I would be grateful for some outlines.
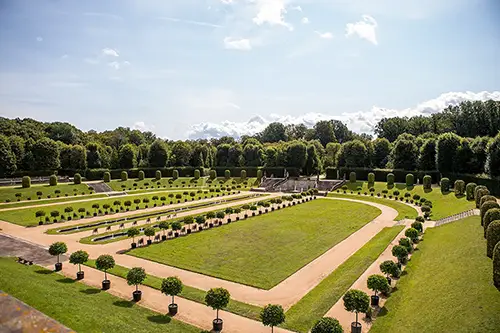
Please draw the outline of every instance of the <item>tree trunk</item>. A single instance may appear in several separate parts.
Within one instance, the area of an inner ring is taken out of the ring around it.
[[[104,271],[105,275],[105,280],[107,280],[107,274],[106,270]]]
[[[358,313],[356,310],[356,323],[358,323]]]
[[[172,295],[172,304],[174,304],[174,295]]]
[[[79,271],[80,273],[81,271],[81,265],[79,264],[78,263],[79,267],[78,265]]]
[[[136,283],[136,291],[138,291],[138,285]]]
[[[58,253],[57,258],[57,263],[61,262],[60,261],[60,256]]]
[[[218,312],[219,310],[217,308],[216,313],[216,319],[218,319]]]

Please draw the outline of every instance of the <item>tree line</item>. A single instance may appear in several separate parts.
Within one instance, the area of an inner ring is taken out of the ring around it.
[[[0,176],[11,176],[17,171],[107,169],[124,169],[153,167],[158,168],[176,166],[211,167],[288,167],[300,169],[303,174],[315,174],[322,171],[327,167],[362,167],[413,170],[437,170],[444,172],[479,174],[486,173],[492,176],[500,176],[500,135],[500,103],[493,101],[481,102],[466,102],[429,117],[395,118],[382,119],[376,126],[377,139],[365,134],[359,135],[349,130],[346,125],[337,120],[319,121],[311,129],[303,125],[285,125],[277,122],[269,124],[263,131],[253,136],[245,136],[237,140],[231,137],[180,141],[165,140],[158,138],[152,133],[121,127],[111,131],[98,132],[94,131],[84,132],[67,123],[45,123],[30,119],[14,119],[0,118]]]

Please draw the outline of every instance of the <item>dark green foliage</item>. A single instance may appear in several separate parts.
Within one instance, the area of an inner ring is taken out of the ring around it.
[[[338,165],[348,167],[362,167],[366,166],[367,162],[368,152],[366,145],[362,141],[358,140],[353,140],[342,144],[341,148],[338,154]]]
[[[51,175],[49,179],[49,185],[52,186],[57,186],[58,181],[57,180],[57,176],[55,175]]]
[[[463,196],[465,193],[466,185],[465,187],[465,182],[462,180],[456,180],[454,184],[454,191],[456,196]]]
[[[484,237],[486,238],[487,229],[489,225],[492,221],[499,220],[500,220],[500,208],[492,208],[488,210],[487,210],[483,218],[483,224],[482,222],[484,229]]]
[[[391,160],[395,169],[415,170],[417,165],[418,152],[418,148],[415,144],[415,137],[409,134],[404,133],[400,135],[394,144],[393,149],[391,153]]]
[[[179,178],[179,171],[177,170],[173,170],[172,174],[172,178],[175,180]]]
[[[281,305],[277,305],[267,304],[262,310],[260,314],[260,318],[263,325],[273,327],[278,326],[284,322],[285,322],[285,313],[282,306]]]
[[[497,243],[493,251],[493,280],[494,284],[499,291],[500,291],[500,242],[498,243]]]
[[[399,245],[405,247],[408,253],[412,253],[413,251],[413,246],[411,241],[408,237],[404,237],[399,239]],[[403,262],[405,261],[400,261]]]
[[[149,166],[154,167],[165,167],[168,161],[168,152],[167,147],[164,141],[159,139],[156,139],[151,145],[149,151],[148,158],[149,162]]]
[[[476,208],[480,208],[481,207],[481,203],[480,202],[482,197],[486,195],[488,195],[490,194],[489,190],[484,186],[480,185],[476,187],[475,192],[475,196]]]
[[[378,168],[385,168],[386,165],[388,161],[388,158],[390,154],[392,147],[391,143],[386,139],[384,138],[378,138],[374,140],[373,145],[374,152],[373,153],[373,157],[372,161],[374,166]]]
[[[418,232],[422,233],[423,231],[423,224],[420,222],[416,221],[411,224],[411,227],[418,231]]]
[[[480,211],[481,221],[481,225],[484,225],[484,216],[488,210],[495,208],[500,208],[500,205],[495,201],[496,202],[490,201],[485,201],[481,206]]]
[[[490,202],[495,202],[497,201],[495,197],[491,195],[485,195],[481,197],[480,202],[480,208],[485,202],[492,201]]]
[[[138,173],[138,180],[140,181],[144,180],[145,176],[145,174],[143,170],[140,170]]]
[[[155,235],[155,229],[152,227],[148,227],[144,229],[144,234],[150,238],[151,237]]]
[[[82,178],[80,174],[79,173],[75,173],[74,178],[74,184],[76,185],[81,184],[82,180]]]
[[[375,296],[377,296],[377,292],[384,292],[389,291],[390,287],[387,280],[384,276],[376,274],[369,276],[367,280],[367,287],[373,291],[374,291]]]
[[[394,180],[394,175],[393,173],[389,173],[387,176],[387,185],[389,186],[393,186],[394,184],[395,178]]]
[[[351,172],[349,175],[349,182],[352,183],[356,183],[356,174],[355,172]]]
[[[400,276],[401,272],[396,263],[391,260],[387,260],[383,262],[382,262],[379,267],[382,273],[383,273],[394,278],[398,278]]]
[[[132,227],[127,230],[127,236],[131,238],[133,238],[133,242],[135,242],[135,236],[138,236],[140,233],[139,229],[135,227]]]
[[[365,313],[368,309],[370,300],[368,295],[364,292],[360,290],[352,289],[347,291],[343,297],[344,306],[347,311],[356,313],[356,322],[358,322],[358,313]]]
[[[432,170],[436,169],[436,141],[434,138],[430,138],[423,143],[419,150],[420,155],[419,156],[418,165],[421,170]]]
[[[96,259],[95,264],[96,268],[105,272],[105,281],[107,278],[107,270],[111,269],[115,266],[115,262],[114,258],[110,255],[101,255]]]
[[[399,262],[403,264],[406,260],[408,256],[408,251],[406,247],[399,245],[397,245],[392,248],[392,255],[397,258]]]
[[[31,153],[33,158],[33,162],[32,169],[37,170],[55,170],[59,169],[60,165],[59,150],[59,145],[54,141],[48,138],[42,138],[35,143],[31,149]]]
[[[444,195],[444,193],[448,193],[450,189],[450,182],[449,178],[445,178],[447,177],[443,178],[442,178],[440,182],[441,191]]]
[[[421,216],[417,216],[415,220],[418,222],[424,223],[425,221],[425,219]]]
[[[432,177],[428,175],[425,175],[423,178],[423,188],[427,190],[430,190],[432,185]]]
[[[487,163],[486,167],[487,171],[491,177],[495,177],[500,176],[500,131],[488,145],[487,152]]]
[[[183,289],[183,285],[181,280],[179,278],[175,277],[169,277],[167,278],[162,280],[161,289],[162,293],[172,296],[172,303],[170,304],[174,304],[174,296],[175,296],[181,293]]]
[[[0,135],[0,176],[4,177],[12,175],[17,169],[16,162],[16,156],[12,150],[8,138],[3,135]]]
[[[370,188],[374,186],[375,180],[375,174],[373,173],[369,173],[368,176],[368,187],[370,187]]]
[[[221,309],[225,308],[228,304],[230,300],[230,294],[226,289],[222,288],[211,288],[207,293],[205,297],[205,300],[206,304],[215,310],[217,310],[217,320],[218,318],[218,311]]]
[[[144,268],[139,267],[135,267],[131,269],[130,269],[126,276],[127,284],[130,285],[134,285],[136,286],[136,290],[138,290],[138,285],[142,284],[146,278],[147,276],[145,271]]]
[[[212,181],[213,180],[217,177],[216,171],[214,170],[210,170],[209,173],[209,177]]]
[[[70,263],[75,265],[78,264],[79,270],[80,272],[81,270],[81,266],[79,265],[83,264],[88,261],[89,257],[89,255],[86,251],[80,250],[74,252],[70,255],[69,260]]]
[[[224,173],[226,179],[229,179],[231,177],[231,173],[230,170],[225,170]]]
[[[413,174],[407,174],[406,177],[406,186],[409,187],[410,187],[414,186],[414,178]]]
[[[30,188],[31,186],[31,178],[28,176],[24,176],[22,179],[22,188]]]
[[[125,169],[130,169],[135,167],[137,163],[137,150],[135,146],[131,144],[126,144],[121,146],[118,152],[118,164],[120,168]]]
[[[48,251],[50,255],[55,256],[57,256],[57,261],[59,264],[59,256],[67,252],[67,245],[63,242],[56,242],[51,244]]]
[[[127,181],[128,179],[128,175],[127,171],[123,170],[125,171],[122,171],[120,177],[122,181]]]
[[[311,330],[311,333],[344,333],[343,329],[338,320],[330,317],[324,317],[317,321],[314,325]]]
[[[161,180],[162,176],[162,174],[160,170],[156,170],[155,173],[155,178],[157,181]]]
[[[405,231],[405,236],[409,238],[410,238],[411,241],[415,243],[416,242],[418,241],[419,233],[419,231],[415,228],[411,227]]]
[[[437,142],[436,155],[437,167],[440,172],[452,172],[457,171],[456,168],[457,167],[455,163],[456,161],[457,150],[461,144],[461,138],[454,133],[444,133],[439,136]]]
[[[494,257],[493,256],[495,246],[500,242],[500,220],[495,220],[489,224],[486,235],[487,243],[487,256],[490,258]]]

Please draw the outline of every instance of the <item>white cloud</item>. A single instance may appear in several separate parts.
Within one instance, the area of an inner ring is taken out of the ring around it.
[[[226,49],[229,49],[242,50],[244,51],[253,49],[249,39],[238,39],[230,37],[225,37],[224,40],[224,45]]]
[[[189,20],[176,18],[170,17],[160,17],[156,19],[163,20],[177,23],[181,23],[185,24],[202,26],[218,28],[223,28],[223,26],[221,25],[216,24],[208,22],[198,21]]]
[[[109,63],[108,62],[108,66],[109,66],[115,69],[115,70],[119,70],[120,68],[121,67],[119,62],[114,61]]]
[[[317,31],[314,32],[321,38],[326,39],[331,39],[333,38],[333,34],[330,32],[322,32],[324,33]]]
[[[272,26],[275,25],[280,25],[286,27],[291,31],[293,30],[293,26],[289,23],[285,21],[285,14],[287,13],[285,0],[255,0],[254,3],[256,7],[257,13],[255,17],[253,18],[253,22],[258,25],[262,25],[266,23]]]
[[[156,128],[155,127],[154,125],[149,125],[147,124],[143,121],[138,121],[133,124],[132,128],[135,129],[142,131],[152,131]]]
[[[310,23],[310,19],[309,21],[308,17],[304,17],[301,19],[301,23],[304,24],[308,24]]]
[[[105,48],[101,50],[102,55],[105,56],[119,57],[119,53],[115,50],[110,48]]]
[[[42,42],[43,40],[44,39],[40,36],[36,37],[36,39],[38,42]]]
[[[301,12],[303,11],[301,7],[302,6],[293,6],[289,9],[294,10]]]
[[[374,128],[377,122],[384,117],[405,116],[410,117],[420,115],[427,116],[441,111],[445,108],[451,105],[456,105],[462,102],[472,100],[478,100],[485,101],[491,99],[496,100],[500,100],[500,91],[489,92],[485,91],[476,93],[468,91],[466,92],[451,92],[442,94],[436,98],[421,103],[414,107],[400,110],[383,108],[374,106],[368,111],[364,111],[345,113],[339,116],[335,116],[318,113],[307,113],[301,116],[281,115],[272,114],[265,118],[261,116],[256,116],[252,118],[247,122],[237,122],[225,121],[219,124],[211,123],[202,123],[193,125],[188,133],[190,139],[228,136],[239,137],[243,135],[252,135],[261,131],[270,123],[276,121],[285,124],[304,124],[310,128],[318,121],[322,120],[337,119],[343,121],[352,130],[358,133],[368,133],[373,134]]]
[[[376,45],[378,44],[376,34],[376,29],[378,25],[375,19],[368,15],[362,15],[363,20],[353,23],[348,23],[346,26],[346,37],[349,37],[353,35],[357,35],[358,37],[366,40]]]

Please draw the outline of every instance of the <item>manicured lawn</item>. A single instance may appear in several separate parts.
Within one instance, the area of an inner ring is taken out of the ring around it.
[[[353,199],[378,203],[391,207],[398,211],[398,216],[394,219],[397,221],[407,218],[414,219],[418,216],[418,212],[412,207],[406,204],[397,201],[374,197],[361,195],[341,194],[334,192],[328,194],[329,197],[347,198],[351,198]]]
[[[117,191],[128,191],[150,189],[174,189],[178,190],[184,188],[216,188],[234,186],[234,189],[238,189],[242,190],[247,189],[255,185],[256,178],[248,178],[243,180],[238,177],[231,178],[227,180],[224,178],[218,178],[215,180],[211,181],[206,177],[202,177],[197,180],[189,177],[181,177],[175,180],[171,178],[163,178],[158,181],[154,178],[150,178],[142,180],[134,179],[128,179],[127,181],[113,180],[107,184],[114,190]]]
[[[417,185],[412,188],[407,188],[405,184],[397,183],[392,188],[388,188],[386,182],[376,182],[374,187],[375,189],[374,195],[376,196],[378,192],[383,196],[382,190],[389,190],[387,195],[392,194],[394,190],[398,190],[400,192],[399,196],[404,197],[405,192],[409,192],[412,196],[417,194],[431,201],[433,204],[431,220],[437,220],[468,210],[475,208],[475,202],[466,200],[465,196],[461,197],[457,197],[454,192],[450,192],[443,194],[438,186],[433,186],[431,190],[424,190],[422,185]],[[360,181],[354,184],[347,182],[348,189],[348,193],[352,192],[357,193],[359,188],[361,188],[361,193],[368,192],[368,183]],[[384,199],[390,201],[395,199]],[[343,193],[342,188],[339,193]]]
[[[68,206],[73,208],[73,212],[69,215],[77,214],[78,219],[82,213],[78,213],[78,208],[83,208],[92,214],[96,211],[91,205],[99,203],[101,212],[100,216],[105,216],[104,212],[103,205],[107,204],[111,206],[110,208],[116,209],[113,203],[118,200],[125,209],[124,201],[131,201],[130,211],[135,211],[137,207],[140,209],[146,208],[146,204],[150,208],[154,206],[155,202],[159,207],[163,201],[167,206],[171,201],[175,204],[179,200],[182,204],[186,198],[190,203],[193,197],[188,194],[195,191],[194,199],[215,197],[217,194],[222,197],[222,193],[227,195],[231,192],[223,192],[219,193],[211,192],[195,193],[198,191],[191,188],[191,191],[186,190],[177,192],[167,191],[160,193],[131,195],[94,200],[82,202],[77,202],[69,204],[60,204],[51,206],[26,208],[16,210],[0,211],[0,220],[1,220],[24,226],[37,225],[39,220],[35,217],[35,213],[40,210],[44,210],[52,223],[54,219],[49,215],[53,211],[57,211],[62,215],[58,217],[59,222],[63,214],[67,219],[68,214],[63,211]],[[140,199],[141,201],[138,205],[134,203],[134,199]],[[182,198],[178,199],[174,198],[176,194],[181,194]],[[144,198],[150,199],[148,203],[141,202]],[[155,196],[159,198],[155,201],[151,199]],[[160,200],[161,197],[166,197],[165,201]],[[187,191],[187,195],[183,194]]]
[[[316,200],[309,202],[213,229],[147,247],[131,250],[129,254],[173,266],[265,289],[271,288],[375,218],[380,214],[380,209],[358,203]]]
[[[42,192],[41,199],[49,197],[54,198],[58,196],[63,197],[67,196],[75,197],[75,193],[79,196],[81,196],[83,192],[85,196],[92,192],[85,184],[74,185],[73,183],[61,183],[55,186],[43,185],[33,185],[29,188],[22,188],[21,186],[11,187],[0,187],[0,202],[8,202],[6,201],[14,202],[18,200],[18,199],[23,200],[39,201],[37,192]],[[21,194],[21,197],[16,197],[17,193]],[[60,191],[60,193],[56,194],[56,190]]]
[[[381,229],[381,231],[326,278],[286,312],[286,322],[282,327],[299,332],[308,332],[312,327],[316,321],[323,317],[326,312],[337,302],[350,287],[380,255],[403,228],[402,226]]]
[[[500,292],[492,284],[492,261],[485,256],[486,246],[479,217],[475,216],[427,230],[423,241],[419,245],[420,251],[415,252],[406,268],[407,274],[401,278],[395,291],[385,304],[384,308],[374,324],[370,332],[377,333],[403,332],[407,333],[434,332],[500,332]]]
[[[5,258],[0,258],[0,286],[3,291],[15,297],[60,322],[64,325],[80,333],[109,332],[145,332],[199,333],[200,329],[178,321],[166,316],[138,306],[133,302],[121,299],[110,294],[74,281],[40,267],[36,266],[27,266],[16,263],[13,259]]]
[[[262,309],[260,307],[236,301],[237,300],[231,300],[225,310],[251,319],[258,320]],[[182,292],[179,296],[205,305],[205,298],[206,292],[202,290],[184,285]],[[148,274],[146,279],[143,284],[159,290],[161,289],[162,278],[151,275]],[[106,272],[120,277],[125,278],[129,270],[128,268],[118,265],[114,266],[116,267]],[[95,260],[89,260],[85,265],[95,268]]]
[[[51,199],[45,199],[15,202],[0,204],[0,210],[8,208],[14,208],[21,207],[25,208],[30,206],[46,204],[54,204],[66,202],[83,200],[103,198],[108,196],[105,194],[97,194],[95,193],[91,195],[90,194],[64,197],[59,197],[61,198],[54,197]]]

